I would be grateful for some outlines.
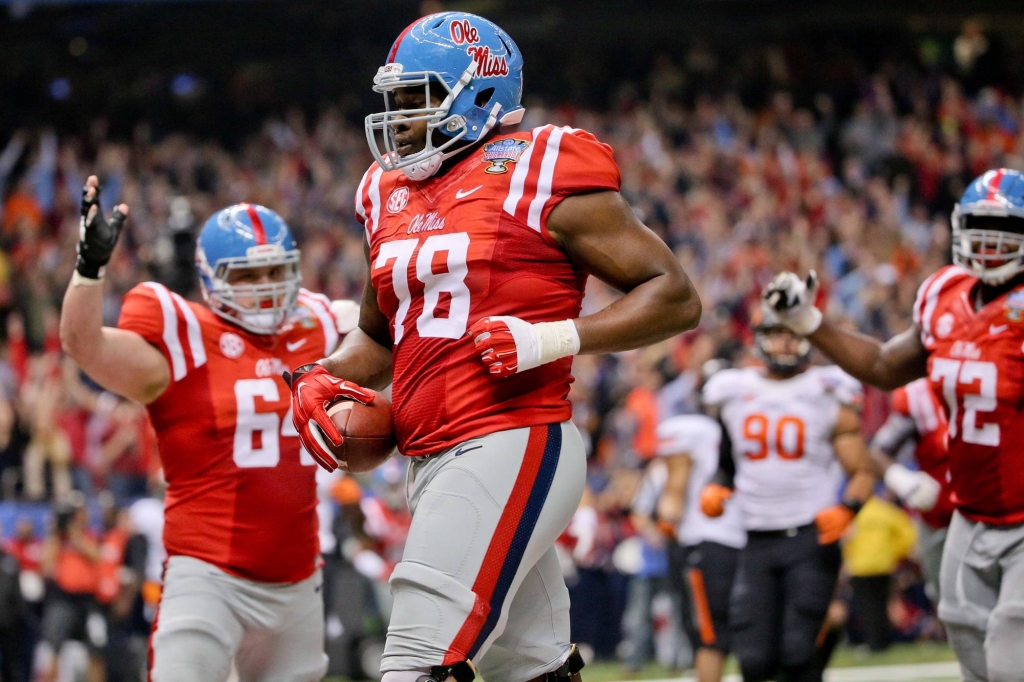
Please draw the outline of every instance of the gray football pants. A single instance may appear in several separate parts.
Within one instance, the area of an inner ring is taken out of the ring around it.
[[[410,507],[413,517],[403,558],[390,577],[394,603],[381,665],[382,673],[423,670],[471,659],[487,682],[522,682],[557,668],[569,653],[569,599],[553,544],[577,510],[585,483],[586,467],[583,441],[572,422],[498,432],[469,440],[440,454],[415,460],[410,469]]]
[[[950,526],[942,559],[939,615],[946,626],[949,640],[961,665],[963,679],[967,682],[1024,682],[1024,524],[1009,526],[995,526],[969,521],[956,511]]]

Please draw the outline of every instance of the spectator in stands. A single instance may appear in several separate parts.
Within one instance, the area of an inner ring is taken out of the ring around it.
[[[106,624],[96,601],[99,578],[100,551],[98,542],[88,529],[88,511],[80,495],[69,495],[67,500],[55,504],[53,528],[44,545],[42,569],[47,581],[47,593],[42,625],[43,649],[42,661],[44,680],[53,682],[62,646],[72,640],[85,644],[90,649],[89,682],[102,682],[104,678],[103,660],[98,654],[107,642]]]
[[[20,584],[20,566],[16,556],[5,550],[2,542],[0,542],[0,682],[25,682],[29,679],[27,665],[24,654],[25,636],[28,629],[28,611],[22,595]]]

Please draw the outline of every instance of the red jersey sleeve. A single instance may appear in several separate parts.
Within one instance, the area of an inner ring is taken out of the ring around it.
[[[905,416],[910,416],[909,401],[907,391],[905,387],[900,387],[893,392],[891,398],[891,407],[892,411]]]
[[[148,282],[138,285],[128,292],[123,301],[118,327],[130,331],[136,332],[163,354],[171,370],[173,382],[179,381],[191,371],[205,364],[207,359],[198,319],[187,301],[161,284]]]
[[[942,294],[964,279],[971,276],[968,272],[955,265],[949,265],[941,269],[925,280],[919,287],[913,309],[913,320],[920,330],[922,344],[926,350],[930,351],[935,348],[936,335],[945,336],[950,330],[943,331],[942,326],[944,322],[942,313],[946,302]]]
[[[355,215],[356,220],[365,227],[368,241],[379,220],[380,200],[380,185],[384,170],[375,162],[365,172],[357,188],[354,199]]]
[[[619,191],[621,184],[621,176],[610,146],[601,142],[589,132],[570,128],[555,128],[544,138],[537,135],[536,144],[543,144],[544,157],[540,167],[540,177],[538,181],[538,196],[544,191],[546,176],[550,173],[550,196],[544,203],[540,218],[540,224],[546,227],[549,214],[564,198],[577,194],[598,191]]]

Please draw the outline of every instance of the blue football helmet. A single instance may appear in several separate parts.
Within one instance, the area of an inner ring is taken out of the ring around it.
[[[1001,284],[1024,271],[1024,173],[1010,169],[993,169],[976,178],[965,191],[952,213],[952,258],[954,263],[970,271],[987,284]]]
[[[201,230],[197,241],[196,264],[205,301],[217,315],[255,334],[275,334],[296,306],[300,286],[299,251],[286,222],[275,212],[260,205],[240,203],[221,210],[208,219]],[[281,281],[265,283],[229,283],[230,275],[234,270],[281,265],[285,273]]]
[[[435,174],[445,158],[482,139],[496,125],[519,124],[525,111],[521,105],[523,59],[514,41],[498,26],[484,18],[464,12],[443,12],[421,18],[405,29],[392,46],[386,64],[378,69],[372,89],[384,95],[385,111],[365,117],[365,129],[368,142],[375,159],[385,171],[400,169],[414,181],[424,180]],[[422,151],[400,157],[395,140],[396,126],[420,121],[427,122],[426,145]],[[394,99],[394,90],[412,87],[425,88],[425,107],[414,109],[398,109]],[[445,96],[439,105],[432,106],[431,92]],[[376,132],[382,133],[383,149],[378,144]]]

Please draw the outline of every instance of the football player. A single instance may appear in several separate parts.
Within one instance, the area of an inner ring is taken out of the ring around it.
[[[814,305],[818,279],[813,270],[805,280],[790,272],[780,273],[766,288],[763,296],[789,328],[803,335],[849,373],[864,382],[888,390],[926,376],[934,392],[943,398],[948,419],[948,456],[955,508],[942,557],[939,611],[967,682],[1020,680],[1024,665],[1024,516],[1024,450],[1013,434],[1024,423],[1020,406],[1024,395],[1024,372],[1021,367],[1024,326],[1024,173],[1009,169],[993,169],[981,175],[969,185],[952,213],[952,263],[932,275],[919,287],[911,328],[884,343],[827,321]]]
[[[585,486],[584,442],[570,420],[569,388],[573,355],[628,350],[672,336],[697,325],[701,306],[692,285],[668,247],[639,221],[619,193],[620,175],[609,148],[584,131],[547,125],[521,131],[509,129],[522,120],[522,57],[512,37],[490,21],[467,13],[447,12],[420,18],[399,35],[372,85],[384,98],[384,111],[366,117],[367,137],[376,160],[357,187],[356,214],[365,227],[369,268],[359,326],[336,354],[298,370],[292,384],[295,424],[306,446],[328,467],[338,466],[325,441],[342,442],[324,407],[339,397],[359,396],[359,385],[380,389],[392,380],[395,427],[400,452],[411,457],[411,526],[403,559],[391,576],[394,605],[381,667],[385,682],[473,678],[473,663],[489,682],[576,678],[583,662],[569,642],[568,597],[553,544],[575,513]],[[579,318],[587,274],[594,275],[625,293],[612,306]]]
[[[102,326],[103,274],[129,210],[122,203],[107,221],[99,209],[100,186],[93,175],[84,189],[77,265],[64,299],[60,328],[63,347],[85,373],[107,389],[147,405],[157,437],[166,482],[164,541],[169,558],[165,566],[163,594],[151,637],[151,669],[154,682],[221,682],[229,677],[233,658],[241,680],[318,681],[326,670],[316,508],[315,462],[301,447],[290,416],[290,395],[281,373],[335,350],[340,334],[329,299],[299,288],[299,253],[287,224],[273,210],[243,203],[219,211],[206,222],[198,237],[196,261],[206,305],[190,302],[154,281],[139,284],[126,295],[117,328]]]
[[[755,349],[766,367],[723,370],[712,376],[703,389],[704,404],[718,416],[723,425],[720,481],[703,489],[702,509],[711,518],[722,514],[726,506],[739,505],[748,542],[741,552],[730,604],[731,645],[740,665],[744,682],[759,682],[776,678],[790,680],[821,680],[815,656],[816,644],[831,602],[841,564],[839,539],[873,489],[874,480],[856,406],[860,403],[861,385],[835,367],[810,366],[811,345],[784,327],[768,309],[755,328]],[[849,477],[841,503],[836,503],[839,483],[834,464],[838,462]],[[735,485],[736,500],[728,502]]]
[[[873,461],[886,486],[902,500],[906,506],[919,512],[919,554],[930,597],[937,601],[939,596],[939,571],[946,534],[954,510],[949,474],[947,439],[947,421],[939,398],[932,390],[927,379],[919,379],[892,392],[892,402],[890,415],[874,436],[871,445]],[[895,460],[907,444],[912,444],[919,470],[912,470]]]
[[[658,518],[676,523],[676,537],[683,551],[681,565],[672,568],[684,571],[687,598],[684,603],[684,626],[695,653],[694,666],[698,682],[720,682],[725,659],[730,650],[729,631],[729,602],[740,551],[747,542],[739,505],[730,504],[718,518],[706,516],[701,508],[701,491],[711,482],[718,470],[722,434],[721,423],[705,415],[693,414],[673,417],[660,423],[657,430],[659,456],[665,460],[668,470],[666,485],[658,505]]]

